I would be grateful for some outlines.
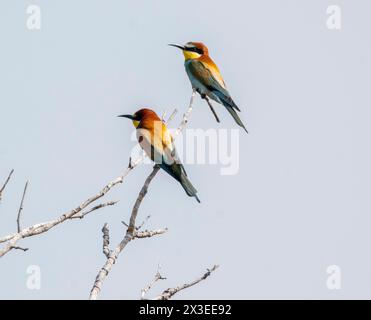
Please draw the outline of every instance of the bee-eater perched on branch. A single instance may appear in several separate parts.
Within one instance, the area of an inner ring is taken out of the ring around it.
[[[209,55],[208,48],[203,43],[197,42],[189,42],[183,46],[171,44],[169,44],[182,50],[185,58],[185,68],[192,85],[192,88],[200,94],[202,98],[206,100],[217,121],[220,122],[209,100],[209,98],[223,105],[227,109],[234,119],[236,123],[240,126],[247,132],[245,127],[235,110],[240,111],[237,105],[235,104],[226,88],[225,83],[216,64],[214,62]]]
[[[183,166],[178,157],[172,137],[165,124],[153,110],[143,108],[131,115],[121,115],[118,117],[124,117],[132,120],[133,123],[136,128],[138,141],[141,147],[152,161],[153,161],[174,178],[181,184],[188,196],[195,197],[198,202],[200,201],[197,195],[197,191],[188,179],[187,174]]]

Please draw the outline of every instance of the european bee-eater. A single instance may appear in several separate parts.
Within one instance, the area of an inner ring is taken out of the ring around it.
[[[217,66],[209,55],[208,48],[203,43],[197,42],[187,42],[184,46],[169,44],[182,50],[185,58],[185,68],[192,85],[192,88],[198,92],[201,96],[201,97],[207,101],[217,121],[219,122],[219,120],[208,98],[209,98],[223,105],[227,109],[234,119],[236,123],[240,126],[247,132],[245,127],[235,110],[240,111],[237,105],[235,104],[226,88],[225,83]]]
[[[198,202],[200,201],[197,195],[197,191],[188,179],[187,174],[183,166],[178,157],[172,137],[165,124],[153,110],[143,108],[131,115],[121,115],[118,117],[123,117],[131,119],[136,129],[138,141],[141,147],[150,158],[153,161],[174,178],[181,184],[188,196],[195,197]]]

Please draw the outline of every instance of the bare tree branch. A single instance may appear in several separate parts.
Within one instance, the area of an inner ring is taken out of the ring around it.
[[[14,169],[12,169],[9,174],[6,180],[0,190],[0,202],[2,199],[3,193],[6,187],[10,180],[13,173],[14,173]]]
[[[176,130],[175,131],[173,137],[174,135],[174,139],[177,137],[186,126],[188,122],[193,109],[193,104],[196,93],[196,91],[197,90],[193,89],[189,104],[189,106],[185,113],[184,112],[183,118],[180,124]]]
[[[138,232],[149,219],[151,216],[152,215],[148,215],[142,222],[139,226],[136,226],[136,229]],[[125,221],[121,221],[121,223],[125,225],[126,227],[130,227],[129,226]]]
[[[103,237],[103,252],[105,256],[106,256],[108,260],[110,256],[109,242],[110,244],[110,238],[108,225],[109,224],[105,223],[102,229]]]
[[[17,250],[21,250],[25,252],[29,250],[29,248],[25,248],[17,246],[14,246],[13,249]]]
[[[13,249],[17,248],[16,243],[23,238],[25,238],[41,234],[46,232],[58,225],[68,220],[72,220],[77,214],[80,219],[81,215],[83,217],[87,214],[98,209],[106,206],[116,204],[111,202],[110,204],[102,205],[98,205],[97,208],[94,208],[82,214],[80,214],[83,210],[96,201],[104,196],[113,188],[118,185],[122,183],[127,175],[136,167],[143,162],[145,156],[143,155],[137,159],[133,162],[130,157],[129,165],[122,175],[115,179],[110,182],[106,185],[96,194],[92,196],[83,202],[77,207],[63,214],[57,218],[46,222],[36,224],[23,229],[16,233],[10,234],[1,238],[0,239],[0,243],[7,242],[5,246],[0,249],[0,258],[6,254]]]
[[[8,252],[16,247],[16,243],[21,239],[41,234],[46,232],[58,225],[68,220],[70,220],[80,213],[91,204],[105,195],[113,188],[118,185],[122,183],[124,179],[130,172],[132,170],[143,161],[144,157],[139,157],[135,162],[131,162],[131,166],[127,168],[121,176],[110,182],[106,185],[96,194],[92,196],[83,202],[77,207],[63,214],[55,219],[45,222],[36,224],[29,227],[23,229],[16,233],[10,234],[1,238],[0,239],[0,243],[7,242],[7,243],[4,247],[0,249],[0,257],[4,256]],[[90,212],[98,210],[94,208],[85,213],[81,215],[84,216]],[[110,205],[115,204],[113,203],[109,204],[97,206],[100,208]]]
[[[18,211],[17,220],[17,232],[19,233],[21,231],[20,224],[21,213],[23,209],[24,201],[27,190],[28,184],[29,182],[27,181],[25,185],[21,201],[20,206]]]
[[[154,285],[157,281],[162,280],[166,280],[166,278],[161,275],[160,272],[160,265],[159,265],[156,273],[154,278],[145,288],[141,290],[141,300],[144,300],[147,293]]]
[[[163,234],[169,230],[166,228],[163,229],[151,230],[140,231],[136,231],[134,235],[134,238],[136,238],[140,239],[152,237],[156,235],[160,235]]]
[[[152,172],[147,178],[137,198],[132,211],[129,224],[124,239],[116,246],[115,250],[111,250],[105,263],[98,273],[95,280],[92,290],[91,290],[89,299],[93,300],[97,299],[102,287],[104,281],[111,270],[117,259],[119,255],[129,242],[134,239],[136,230],[135,225],[137,215],[141,204],[144,198],[147,193],[149,185],[159,170],[161,168],[157,165],[155,165]]]
[[[108,202],[97,205],[84,212],[82,212],[71,217],[71,219],[83,219],[85,216],[94,211],[108,206],[112,206],[118,203],[118,201],[108,201]]]
[[[195,285],[209,277],[213,271],[214,272],[219,266],[218,265],[214,265],[211,269],[207,269],[207,272],[197,279],[189,283],[186,283],[177,287],[173,288],[169,288],[165,290],[162,294],[158,295],[154,300],[168,300],[176,294],[182,290],[186,289]]]
[[[206,95],[205,98],[204,98],[209,106],[217,122],[220,123],[220,120],[213,106],[210,101],[210,100]]]

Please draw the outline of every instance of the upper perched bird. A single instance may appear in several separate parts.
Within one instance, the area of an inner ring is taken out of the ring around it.
[[[182,50],[185,58],[185,68],[192,85],[192,88],[198,92],[204,100],[206,99],[217,121],[220,122],[208,98],[210,98],[215,101],[224,105],[234,119],[236,123],[240,126],[247,132],[245,127],[235,110],[240,111],[237,105],[235,104],[226,88],[225,83],[216,64],[214,62],[209,55],[208,48],[203,43],[197,42],[187,42],[184,46],[169,44]]]
[[[197,195],[197,191],[188,179],[187,174],[183,166],[178,157],[172,137],[165,124],[153,110],[144,108],[136,112],[132,115],[121,115],[118,117],[123,117],[131,119],[136,128],[138,141],[141,147],[150,158],[152,160],[181,184],[188,196],[195,197],[198,202],[200,201]]]

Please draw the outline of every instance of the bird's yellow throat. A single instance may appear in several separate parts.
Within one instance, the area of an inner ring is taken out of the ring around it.
[[[183,51],[183,52],[185,60],[194,59],[196,59],[200,57],[201,55],[198,53],[190,51],[184,50]]]
[[[132,121],[135,128],[137,128],[140,122],[141,121],[134,120]]]

